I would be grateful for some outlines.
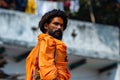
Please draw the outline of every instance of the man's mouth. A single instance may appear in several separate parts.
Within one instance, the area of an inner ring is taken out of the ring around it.
[[[61,32],[57,31],[54,33],[57,35],[61,35]]]

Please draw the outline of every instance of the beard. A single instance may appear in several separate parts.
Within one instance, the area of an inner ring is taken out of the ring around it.
[[[50,31],[48,32],[49,34],[50,35],[55,38],[61,40],[62,40],[62,36],[63,34],[61,30],[55,30],[57,31],[52,32],[54,31]]]

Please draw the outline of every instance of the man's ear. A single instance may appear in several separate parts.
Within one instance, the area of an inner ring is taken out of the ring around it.
[[[46,23],[45,22],[44,27],[47,31],[48,27],[48,24]]]

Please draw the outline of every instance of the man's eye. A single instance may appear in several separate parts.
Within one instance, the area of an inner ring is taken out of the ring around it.
[[[54,23],[55,25],[59,25],[59,23]]]
[[[61,28],[62,27],[65,25],[61,24]]]

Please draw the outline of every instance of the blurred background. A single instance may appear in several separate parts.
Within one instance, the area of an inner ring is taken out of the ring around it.
[[[0,0],[0,80],[25,80],[25,60],[27,56],[31,50],[35,45],[37,42],[37,37],[41,32],[38,28],[38,23],[40,20],[43,14],[53,9],[59,9],[65,11],[68,16],[68,26],[64,33],[63,38],[63,40],[68,47],[67,51],[68,55],[69,64],[68,65],[69,68],[72,76],[71,75],[71,80],[120,80],[120,42],[119,44],[120,38],[120,0]]]

